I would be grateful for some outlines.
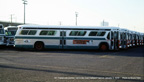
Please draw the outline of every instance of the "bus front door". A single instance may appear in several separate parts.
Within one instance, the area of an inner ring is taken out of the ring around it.
[[[66,44],[66,31],[60,31],[60,49],[64,49]]]
[[[111,43],[111,50],[114,50],[114,33],[115,32],[111,31],[111,37],[110,35]]]
[[[118,31],[111,31],[111,50],[118,50],[119,49],[118,42],[118,34],[119,36]]]
[[[119,38],[118,40],[119,36],[119,32],[117,31],[115,31],[114,34],[114,50],[118,50],[119,48],[119,40],[118,42]]]

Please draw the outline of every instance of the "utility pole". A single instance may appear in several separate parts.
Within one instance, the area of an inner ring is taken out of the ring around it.
[[[59,25],[62,25],[62,23],[63,22],[59,21]]]
[[[120,24],[118,24],[118,27],[120,27]]]
[[[105,23],[103,19],[103,26],[105,25],[104,22]]]
[[[76,25],[77,27],[77,22],[78,12],[75,12],[76,20],[75,26]]]
[[[13,15],[15,14],[10,14],[10,25],[12,25],[13,21]]]
[[[24,5],[24,25],[25,23],[25,5],[27,5],[27,1],[26,0],[22,0]]]
[[[12,13],[10,18],[11,20],[11,26],[12,24],[12,19],[13,19],[12,15],[13,17]]]

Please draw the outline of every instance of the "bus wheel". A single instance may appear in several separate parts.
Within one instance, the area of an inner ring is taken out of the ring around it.
[[[105,44],[101,44],[100,46],[100,50],[103,51],[104,51],[108,50],[108,46]]]
[[[43,42],[36,42],[34,46],[35,49],[39,51],[44,49],[44,45]]]

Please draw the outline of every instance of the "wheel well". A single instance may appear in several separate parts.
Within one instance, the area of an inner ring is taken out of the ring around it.
[[[40,41],[36,41],[34,44],[34,48],[35,46],[35,44],[38,43],[42,43],[44,48],[44,42]]]
[[[109,46],[107,42],[101,42],[99,45],[99,49],[101,45],[104,44],[108,47],[109,50]]]

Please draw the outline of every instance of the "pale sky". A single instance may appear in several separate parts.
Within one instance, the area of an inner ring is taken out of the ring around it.
[[[107,22],[109,22],[109,26],[117,26],[119,25],[120,27],[141,32],[144,32],[144,0],[26,0],[28,1],[28,5],[26,5],[26,23],[40,24],[43,25],[59,25],[61,21],[62,26],[63,25],[75,25],[75,12],[78,12],[78,25],[81,26],[100,26],[100,23],[104,20]],[[10,21],[10,16],[12,13],[13,21],[14,22],[22,22],[23,24],[23,15],[24,11],[23,2],[22,0],[0,0],[0,21]]]

